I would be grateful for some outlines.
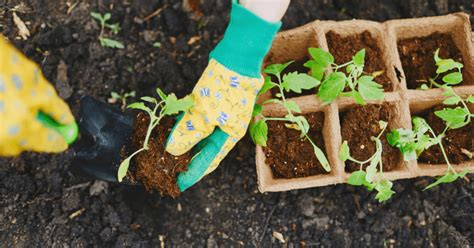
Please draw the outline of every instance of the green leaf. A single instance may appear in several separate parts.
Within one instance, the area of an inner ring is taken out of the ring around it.
[[[347,181],[348,184],[355,186],[360,186],[368,184],[368,183],[366,180],[366,172],[361,170],[352,172]]]
[[[469,171],[465,171],[461,173],[452,173],[448,171],[446,174],[441,177],[440,177],[434,182],[429,185],[425,188],[422,190],[424,191],[432,188],[440,184],[453,182],[459,178],[460,178],[464,177],[467,173]]]
[[[286,67],[292,63],[294,62],[292,61],[291,61],[284,64],[272,64],[267,66],[263,71],[264,73],[276,76],[277,77],[279,77],[282,72],[286,69]]]
[[[436,73],[439,74],[446,72],[453,69],[459,69],[463,68],[463,64],[460,63],[455,61],[452,59],[441,59],[436,63],[438,67]]]
[[[114,99],[121,99],[122,98],[119,94],[115,92],[111,92],[111,97]]]
[[[156,88],[156,91],[159,97],[163,100],[164,100],[168,97],[160,88]]]
[[[296,93],[301,93],[303,89],[308,90],[314,88],[320,84],[320,82],[316,79],[306,74],[302,73],[295,72],[291,72],[283,76],[283,83],[281,84],[283,88],[287,91],[292,91]]]
[[[445,83],[452,85],[455,85],[460,83],[464,80],[463,79],[462,73],[458,72],[453,72],[444,76],[442,79]]]
[[[271,81],[271,77],[267,76],[266,78],[265,76],[265,80],[263,85],[258,94],[259,96],[264,94],[265,93],[269,90],[275,87],[276,86],[278,85],[276,84]]]
[[[124,45],[120,42],[112,39],[106,38],[99,38],[100,42],[103,47],[115,48],[119,49],[123,49],[124,47]]]
[[[366,171],[367,175],[366,176],[366,180],[370,183],[372,183],[377,172],[377,163],[372,163],[376,160],[374,158],[371,162],[371,165],[370,165],[366,167]]]
[[[373,77],[371,76],[361,76],[357,81],[359,94],[360,93],[364,99],[369,100],[382,100],[384,97],[383,89],[382,85],[379,84],[373,81]]]
[[[354,55],[352,59],[355,65],[358,66],[364,66],[365,60],[365,56],[366,52],[365,49],[363,49],[361,50]]]
[[[412,120],[413,126],[414,124],[414,129],[415,133],[419,136],[427,132],[430,128],[426,121],[423,118],[419,117],[413,117]]]
[[[252,139],[254,143],[258,145],[265,146],[268,139],[268,126],[266,122],[262,120],[258,120],[257,122],[252,122],[249,127],[249,132]]]
[[[117,33],[121,30],[120,29],[119,23],[114,23],[116,24],[105,24],[105,26],[109,28],[112,32],[114,34],[119,34]]]
[[[263,106],[259,104],[255,104],[254,107],[252,114],[252,118],[253,117],[257,116],[261,114],[263,110]]]
[[[181,99],[177,99],[176,95],[173,93],[169,95],[168,96],[165,101],[165,105],[163,113],[165,115],[172,115],[177,114],[180,112],[189,110],[194,104],[194,100],[192,96],[187,96]]]
[[[152,110],[146,106],[145,105],[143,102],[137,102],[133,103],[127,106],[129,107],[127,108],[136,109],[142,110],[149,113],[153,112],[152,111]]]
[[[122,161],[119,167],[117,172],[117,176],[118,182],[122,182],[123,178],[126,176],[130,163],[131,157],[129,157]]]
[[[427,84],[422,84],[419,89],[424,90],[428,90],[429,88]]]
[[[346,76],[344,73],[340,72],[334,72],[329,75],[322,83],[317,94],[320,99],[326,104],[330,103],[335,100],[344,89],[346,84]]]
[[[462,100],[459,96],[453,96],[448,98],[443,101],[443,104],[448,105],[455,105],[459,104]]]
[[[375,188],[378,192],[375,197],[379,202],[382,202],[387,200],[390,199],[395,192],[391,190],[393,183],[387,180],[382,180],[382,181],[377,183],[375,187]]]
[[[351,91],[352,98],[354,99],[357,104],[361,105],[365,105],[365,101],[361,94],[359,92],[355,91]]]
[[[152,103],[157,103],[156,99],[148,96],[144,96],[140,98],[141,100]]]
[[[392,129],[390,133],[387,133],[386,138],[389,144],[392,146],[399,148],[404,157],[404,161],[409,161],[414,160],[417,158],[415,140],[415,136],[414,132],[410,129],[406,129],[400,128],[399,129],[393,130]]]
[[[285,116],[285,118],[294,123],[297,124],[302,133],[302,136],[304,136],[304,134],[308,133],[309,129],[309,124],[307,120],[304,116],[294,116],[289,114]]]
[[[466,101],[470,103],[474,103],[474,96],[471,95],[467,97]]]
[[[455,107],[457,108],[444,108],[443,110],[435,111],[435,115],[437,116],[447,123],[447,124],[450,128],[455,129],[462,127],[468,124],[466,120],[468,116],[470,113],[465,110],[466,109],[459,107]]]
[[[130,91],[132,92],[128,92],[124,94],[124,96],[125,98],[130,97],[135,97],[136,96],[136,92],[134,91]]]
[[[296,102],[289,100],[288,100],[284,102],[283,105],[287,110],[297,113],[301,113],[301,109],[299,107],[296,103]]]
[[[109,13],[105,13],[103,17],[104,22],[105,21],[110,20],[111,16],[111,14]]]
[[[160,42],[154,42],[153,45],[153,47],[157,48],[161,48],[161,46],[162,46]]]
[[[439,49],[440,51],[439,47],[435,52],[434,57],[434,59],[436,63],[437,65],[440,60],[441,60],[439,56]]]
[[[311,76],[320,81],[322,80],[324,76],[324,72],[326,71],[327,65],[324,65],[317,62],[313,60],[309,60],[311,61],[307,61],[304,65],[305,67],[310,68],[311,72]]]
[[[282,101],[279,99],[268,99],[270,100],[266,100],[263,104],[264,105],[270,103],[279,104],[283,105],[283,101]]]
[[[102,22],[103,18],[104,19],[100,13],[96,12],[91,12],[90,15],[95,19],[101,22]]]
[[[321,149],[312,142],[311,143],[316,157],[322,166],[325,170],[326,172],[330,172],[331,170],[331,168],[327,159],[325,155]]]
[[[324,66],[322,67],[326,67],[326,66],[334,63],[334,58],[330,53],[325,51],[321,48],[309,48],[308,50],[311,56],[318,64]]]
[[[341,146],[340,148],[339,155],[340,160],[344,162],[350,158],[350,149],[347,142],[348,141],[344,141]]]

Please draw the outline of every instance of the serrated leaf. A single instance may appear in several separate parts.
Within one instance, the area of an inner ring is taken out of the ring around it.
[[[128,108],[142,110],[147,112],[150,113],[152,112],[152,110],[146,106],[145,105],[143,102],[136,102],[131,104],[126,108]]]
[[[366,172],[361,170],[359,171],[352,172],[347,181],[348,184],[355,186],[360,186],[365,185],[369,182],[366,181]]]
[[[362,97],[366,100],[382,100],[384,97],[383,89],[382,85],[379,84],[373,81],[373,77],[371,76],[361,76],[357,81],[358,86],[358,90]]]
[[[339,159],[344,162],[348,160],[350,157],[350,149],[348,145],[347,141],[344,141],[341,146],[339,152]]]
[[[157,103],[156,99],[148,96],[144,96],[140,98],[141,100],[152,103]]]
[[[460,63],[455,61],[452,59],[441,59],[436,63],[438,67],[436,73],[439,74],[444,73],[450,70],[455,69],[459,69],[463,68],[463,64]]]
[[[320,82],[316,79],[306,74],[302,73],[295,72],[291,72],[283,76],[283,81],[281,85],[287,91],[292,91],[296,93],[301,93],[303,89],[304,90],[308,90],[314,88],[320,84]]]
[[[366,53],[365,49],[361,49],[363,50],[358,51],[353,57],[352,59],[355,65],[358,66],[363,66],[365,62],[365,53]]]
[[[118,182],[122,182],[123,178],[127,175],[127,173],[130,163],[131,158],[129,157],[122,161],[119,167],[117,172],[117,176]]]
[[[272,64],[267,66],[263,71],[264,73],[276,76],[277,77],[279,77],[282,72],[286,69],[286,67],[292,63],[294,62],[292,61],[291,61],[284,64]]]
[[[257,120],[259,121],[253,122],[251,123],[249,127],[249,132],[252,139],[254,143],[258,145],[265,146],[268,139],[268,126],[266,122],[262,120]]]
[[[296,113],[301,113],[301,109],[299,107],[296,103],[296,102],[289,100],[288,100],[284,102],[283,105],[286,109]]]
[[[458,96],[453,96],[448,98],[443,101],[443,104],[448,105],[457,105],[462,99]]]
[[[165,105],[163,113],[165,115],[172,115],[177,114],[180,112],[186,111],[190,109],[194,104],[194,101],[192,96],[187,96],[181,99],[177,99],[176,94],[172,93],[166,98],[165,103]]]
[[[278,85],[276,84],[271,81],[271,77],[267,76],[266,78],[265,76],[265,80],[263,85],[258,94],[259,96],[264,94],[265,93],[269,90],[275,87],[276,86]]]
[[[330,103],[335,100],[344,89],[346,84],[346,76],[344,73],[340,72],[334,72],[329,75],[321,85],[317,94],[320,99],[326,104]]]
[[[459,107],[455,107],[457,108],[444,108],[443,110],[435,111],[435,115],[437,116],[447,123],[447,124],[450,128],[455,129],[462,127],[468,124],[469,123],[465,121],[470,113],[465,110],[466,109]]]
[[[375,188],[378,192],[375,197],[379,202],[382,202],[387,200],[390,199],[395,192],[392,190],[391,190],[393,183],[387,180],[384,180],[376,184]]]
[[[115,48],[119,49],[123,49],[124,47],[124,45],[120,42],[112,39],[106,38],[99,38],[100,42],[103,47]]]
[[[311,56],[316,62],[324,67],[326,67],[326,66],[334,63],[334,58],[330,53],[325,51],[321,48],[309,48],[308,50]]]
[[[412,120],[413,126],[414,124],[414,129],[415,133],[419,136],[425,133],[429,130],[429,126],[425,120],[423,118],[419,117],[413,117]]]
[[[442,79],[444,82],[451,85],[455,85],[461,83],[463,80],[462,73],[458,72],[453,72],[444,76]]]
[[[167,96],[160,88],[156,88],[156,91],[161,100],[165,100],[167,97]]]
[[[259,104],[255,104],[254,107],[252,114],[252,118],[253,117],[257,116],[261,114],[263,110],[263,106]]]
[[[327,66],[320,64],[317,62],[313,60],[309,60],[311,61],[307,61],[304,65],[305,67],[310,68],[311,74],[311,76],[320,81],[322,80],[324,76],[324,72],[326,71]]]

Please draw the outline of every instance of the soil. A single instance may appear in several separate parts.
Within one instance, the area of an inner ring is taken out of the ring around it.
[[[464,127],[447,131],[444,139],[443,140],[443,145],[447,154],[449,161],[454,164],[460,163],[471,159],[470,157],[474,151],[473,143],[474,145],[474,124],[471,122],[470,124]],[[446,164],[446,162],[439,146],[437,145],[431,147],[419,155],[419,161],[432,164]],[[436,134],[443,132],[445,125],[444,121],[434,114],[435,111],[441,110],[446,106],[438,105],[428,110],[423,117],[432,128]]]
[[[377,40],[373,37],[369,31],[365,31],[357,35],[351,36],[343,37],[333,31],[329,31],[326,35],[330,53],[334,56],[335,62],[337,64],[343,64],[351,60],[356,53],[362,49],[366,49],[364,72],[371,74],[375,72],[384,71],[381,75],[377,76],[374,80],[383,86],[384,91],[394,91],[394,86],[387,75],[387,69],[383,57],[383,52],[380,48]]]
[[[328,174],[326,172],[314,154],[313,148],[309,141],[300,137],[301,133],[299,130],[292,129],[285,126],[285,122],[279,121],[268,121],[268,141],[264,151],[266,158],[266,164],[270,166],[273,172],[275,178],[289,178],[306,177],[321,174]],[[324,122],[324,112],[311,113],[313,114],[304,115],[307,119],[310,125],[309,136],[325,154],[324,139],[321,132]]]
[[[474,177],[470,174],[471,183],[461,180],[426,191],[421,191],[432,179],[426,178],[394,181],[394,190],[398,193],[388,202],[380,205],[374,198],[374,194],[362,188],[340,185],[287,192],[259,194],[255,166],[255,147],[248,137],[243,139],[215,171],[175,199],[147,193],[144,188],[94,181],[72,175],[69,170],[71,152],[51,155],[26,153],[16,158],[0,159],[0,243],[7,247],[160,247],[162,243],[166,247],[269,247],[282,245],[272,236],[273,232],[281,233],[289,247],[392,247],[465,247],[474,245]],[[113,1],[108,0],[73,1],[0,0],[0,32],[7,37],[25,54],[39,64],[48,80],[56,82],[58,67],[62,59],[66,66],[68,79],[62,89],[72,89],[72,95],[66,100],[77,117],[79,96],[87,94],[106,102],[112,91],[120,92],[137,91],[137,96],[151,95],[158,86],[167,92],[174,92],[181,96],[190,93],[206,65],[209,52],[221,38],[227,24],[231,1],[207,0],[198,5],[202,16],[184,10],[180,1],[158,0]],[[292,1],[283,21],[283,29],[290,29],[317,19],[344,20],[356,18],[383,21],[390,19],[436,15],[464,11],[470,13],[473,19],[474,8],[470,0],[410,0],[400,1],[384,0],[376,1],[370,0],[350,1],[329,0],[325,1]],[[122,28],[119,34],[113,37],[126,45],[126,50],[103,49],[96,40],[100,29],[90,17],[90,11],[111,12],[112,22],[119,22]],[[29,9],[17,13],[31,31],[31,36],[26,40],[16,39],[18,31],[13,21],[11,9],[21,3]],[[145,21],[141,20],[161,7],[161,13]],[[202,38],[190,45],[187,41],[196,36]],[[157,40],[163,45],[158,49],[151,45]]]
[[[192,157],[191,153],[187,153],[181,156],[173,156],[165,151],[166,142],[174,124],[174,118],[170,117],[166,117],[161,120],[159,125],[153,130],[149,142],[149,149],[138,154],[132,162],[131,177],[143,184],[148,191],[159,191],[162,196],[170,196],[174,198],[180,195],[180,191],[177,185],[177,177],[179,173],[187,170],[187,167]],[[135,119],[134,128],[135,131],[131,139],[133,144],[132,152],[143,147],[143,143],[146,136],[149,121],[149,117],[143,113],[139,113]]]
[[[452,37],[451,34],[439,33],[435,33],[425,37],[419,37],[401,40],[397,44],[403,69],[404,70],[408,89],[416,89],[425,84],[429,85],[428,79],[436,76],[436,65],[434,59],[434,54],[437,49],[440,48],[439,56],[442,58],[451,58],[459,62],[463,61],[461,52],[456,46]],[[465,84],[463,82],[458,85]]]
[[[386,133],[393,128],[398,128],[391,126],[390,120],[391,118],[391,106],[387,104],[375,105],[357,106],[352,108],[341,114],[341,126],[342,140],[347,141],[350,149],[351,156],[360,161],[368,160],[376,151],[376,143],[370,138],[378,136],[381,131],[379,124],[379,121],[383,121],[388,122],[388,126],[380,138],[382,142],[383,149],[382,156],[383,171],[390,171],[395,169],[399,166],[401,157],[399,151],[391,146],[389,144],[386,139]],[[352,172],[360,169],[360,165],[351,161],[347,161],[345,170],[348,172]],[[363,167],[364,169],[370,164],[366,163]]]

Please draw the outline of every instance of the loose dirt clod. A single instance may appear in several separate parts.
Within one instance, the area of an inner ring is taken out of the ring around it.
[[[458,62],[463,63],[462,55],[460,51],[456,46],[452,36],[449,34],[439,33],[437,32],[425,37],[419,37],[402,40],[398,42],[398,50],[405,75],[408,89],[416,89],[425,84],[429,84],[428,79],[436,75],[436,66],[433,57],[435,52],[439,47],[439,56],[442,58],[451,58]]]
[[[379,105],[373,105],[359,106],[353,107],[341,115],[341,123],[342,141],[346,140],[348,143],[352,157],[360,161],[363,161],[369,158],[375,153],[376,149],[375,142],[371,138],[372,136],[376,137],[381,131],[379,121],[383,120],[389,123],[386,131],[382,134],[381,139],[383,147],[382,158],[383,167],[384,171],[390,171],[396,169],[401,159],[400,152],[396,149],[390,146],[385,137],[388,129],[395,128],[390,125],[390,119],[391,115],[390,110],[391,106],[387,104]],[[352,172],[360,169],[358,164],[348,161],[345,170],[349,172]],[[366,164],[364,168],[368,165]]]
[[[313,148],[309,142],[301,137],[301,131],[289,128],[285,126],[285,122],[279,121],[268,121],[269,133],[267,145],[264,149],[267,164],[272,168],[273,173],[276,178],[288,178],[305,177],[314,175],[327,173],[323,168],[314,154]],[[321,132],[324,122],[324,113],[319,112],[305,115],[310,125],[309,136],[325,154],[324,139]]]
[[[336,64],[342,64],[352,60],[352,56],[362,49],[366,50],[365,64],[364,71],[370,74],[375,73],[380,74],[375,79],[376,82],[382,85],[385,91],[393,91],[394,88],[387,75],[387,70],[383,58],[383,54],[377,43],[377,40],[373,37],[369,31],[365,31],[357,35],[351,36],[343,37],[333,31],[329,31],[326,35],[328,43],[329,51],[334,57]]]
[[[470,155],[474,150],[473,143],[474,145],[474,125],[472,122],[464,127],[457,129],[451,129],[446,132],[446,135],[443,139],[443,145],[448,156],[449,161],[454,164],[470,160]],[[428,110],[423,117],[432,128],[435,133],[438,134],[442,132],[446,126],[442,119],[441,119],[434,114],[435,111],[441,110],[446,106],[438,105]],[[420,155],[419,160],[422,162],[433,164],[445,164],[446,162],[438,145],[434,145]]]
[[[154,129],[148,145],[149,149],[138,154],[135,159],[131,169],[133,178],[141,182],[145,187],[149,191],[155,190],[159,191],[162,196],[170,196],[174,198],[180,195],[180,191],[177,185],[177,177],[180,172],[186,171],[188,165],[191,160],[191,154],[187,153],[181,156],[177,157],[170,154],[165,151],[165,146],[168,136],[171,131],[174,122],[174,118],[166,117],[161,120],[159,125]],[[132,151],[142,146],[146,135],[149,118],[145,113],[139,113],[136,118],[134,126],[135,132],[132,137],[133,147]]]

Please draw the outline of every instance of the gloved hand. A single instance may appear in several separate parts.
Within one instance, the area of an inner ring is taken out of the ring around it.
[[[178,186],[182,192],[194,184],[217,167],[221,161],[235,145],[245,134],[251,118],[256,97],[263,84],[264,80],[260,73],[263,59],[270,48],[274,37],[281,25],[280,20],[284,11],[278,17],[274,22],[266,21],[276,17],[273,15],[265,20],[253,13],[248,9],[240,5],[234,0],[232,6],[230,22],[223,39],[210,54],[210,61],[208,65],[193,91],[195,102],[194,107],[184,114],[176,124],[168,140],[166,150],[176,156],[182,155],[196,145],[196,154],[189,166],[188,171],[181,173],[178,177]],[[266,1],[267,5],[277,4],[282,1],[286,11],[288,0]],[[249,3],[264,1],[245,1]]]
[[[59,152],[67,149],[68,145],[67,143],[75,139],[75,134],[77,137],[77,127],[68,106],[58,97],[54,89],[43,76],[40,70],[35,63],[31,61],[18,51],[0,35],[0,156],[12,156],[17,155],[23,151],[50,152]],[[64,124],[69,124],[66,129],[73,132],[67,140],[52,126],[56,126],[57,122]]]

